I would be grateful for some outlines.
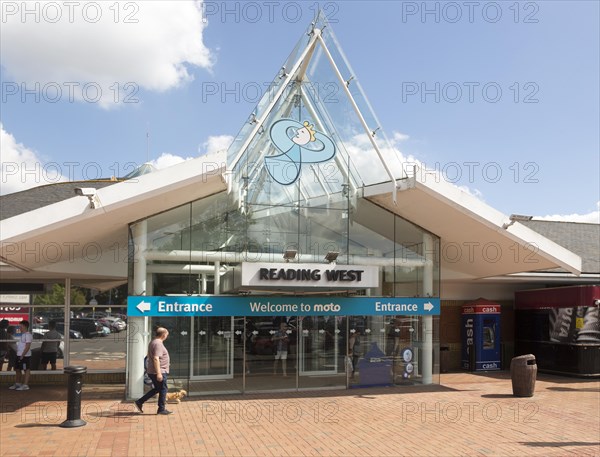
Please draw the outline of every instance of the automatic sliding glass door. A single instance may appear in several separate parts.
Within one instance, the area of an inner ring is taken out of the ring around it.
[[[299,372],[300,376],[317,375],[328,375],[337,373],[340,366],[339,358],[345,355],[344,345],[339,343],[344,339],[337,317],[332,316],[306,316],[300,320],[299,330],[300,338],[299,357],[300,361]]]
[[[191,368],[191,379],[227,379],[233,377],[234,347],[234,317],[193,317],[192,322],[192,345],[190,369]]]

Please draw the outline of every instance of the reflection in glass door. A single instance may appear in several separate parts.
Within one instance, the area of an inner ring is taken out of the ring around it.
[[[247,317],[245,331],[245,392],[259,391],[291,390],[297,388],[297,335],[296,318],[292,316],[263,316],[259,317]]]
[[[342,358],[346,352],[343,343],[340,348],[340,338],[343,338],[337,316],[307,316],[301,319],[299,327],[300,338],[299,351],[299,373],[301,376],[312,375],[324,375],[337,373],[339,364],[340,350]]]
[[[233,377],[234,346],[233,317],[193,317],[192,322],[192,331],[191,374],[192,379],[225,379]]]

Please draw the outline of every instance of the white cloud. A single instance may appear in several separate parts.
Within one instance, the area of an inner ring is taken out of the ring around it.
[[[396,144],[400,142],[408,140],[411,137],[408,135],[400,132],[394,131],[393,134],[393,140]]]
[[[349,152],[356,167],[363,180],[367,183],[374,183],[387,179],[387,173],[372,144],[368,134],[362,133],[352,137],[350,141],[344,143],[344,149]],[[407,156],[400,151],[399,143],[409,136],[395,132],[392,139],[388,144],[382,140],[377,141],[381,153],[394,176],[397,178],[408,175],[412,177],[415,165],[420,168],[424,166],[419,160],[410,155]]]
[[[215,136],[209,136],[207,140],[203,143],[201,148],[199,148],[200,155],[209,154],[223,150],[227,150],[233,141],[234,137],[230,135],[217,135]]]
[[[150,161],[150,164],[157,168],[157,169],[161,169],[169,167],[188,160],[192,159],[192,157],[183,158],[179,156],[168,153],[162,153],[157,159]]]
[[[128,96],[130,104],[139,98],[138,88],[156,91],[163,91],[177,87],[192,78],[188,71],[189,65],[210,69],[212,62],[211,53],[201,40],[205,24],[202,17],[201,2],[147,1],[136,2],[11,2],[9,13],[4,11],[0,37],[3,43],[1,62],[9,77],[4,79],[11,84],[10,91],[18,90],[12,97],[23,97],[23,90],[40,87],[42,100],[83,100],[91,103],[98,97],[97,103],[104,108],[114,106]],[[31,12],[23,17],[25,7]],[[91,84],[85,90],[83,84]]]
[[[6,131],[0,122],[0,144],[1,156],[0,165],[1,171],[0,194],[4,195],[24,190],[41,185],[65,181],[65,177],[61,173],[60,167],[49,163],[44,163],[40,158],[37,153],[18,142],[13,135]]]
[[[454,185],[464,192],[482,201],[484,196],[480,190],[464,185],[458,185],[450,180],[444,178],[443,174],[439,170],[427,168],[426,164],[411,155],[406,155],[401,151],[399,143],[406,140],[410,136],[395,131],[388,145],[381,141],[379,142],[380,150],[394,176],[398,178],[402,176],[416,176],[419,182],[438,182],[445,180]],[[344,149],[350,153],[352,160],[362,179],[368,184],[378,182],[387,179],[387,173],[377,155],[367,134],[359,134],[352,137],[351,141],[344,143]]]
[[[593,223],[600,224],[600,200],[596,204],[598,209],[585,214],[554,215],[538,216],[533,217],[537,220],[563,221],[568,222]]]
[[[350,140],[343,143],[343,149],[348,152],[355,167],[362,180],[367,184],[372,184],[384,181],[389,179],[384,166],[373,146],[369,137],[366,133],[361,133],[353,136]],[[378,143],[381,153],[393,174],[397,177],[403,176],[403,165],[406,159],[395,145],[386,145],[381,139]]]
[[[464,185],[459,185],[461,186],[457,186],[460,190],[482,201],[485,201],[483,197],[483,193],[479,190],[477,189],[473,189],[468,186]]]
[[[198,149],[200,156],[207,154],[213,154],[227,149],[235,137],[228,135],[217,135],[215,136],[209,136],[206,141],[202,143],[202,147]],[[188,160],[193,159],[193,157],[188,157],[184,158],[170,153],[163,153],[156,159],[149,162],[158,169],[166,168]]]
[[[62,170],[59,164],[44,161],[38,153],[18,142],[13,135],[6,131],[0,122],[0,149],[2,153],[0,162],[1,172],[0,195],[8,194],[47,184],[69,181],[67,177],[61,174]],[[234,138],[229,135],[209,136],[205,143],[203,141],[200,155],[217,153],[227,149]],[[195,157],[183,157],[169,153],[162,153],[159,157],[148,162],[158,169],[163,169],[194,158]]]

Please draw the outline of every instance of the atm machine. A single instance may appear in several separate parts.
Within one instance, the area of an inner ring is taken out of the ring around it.
[[[474,302],[463,305],[462,310],[461,330],[462,336],[462,368],[471,371],[484,371],[501,370],[501,329],[500,325],[501,309],[499,304],[480,298]]]

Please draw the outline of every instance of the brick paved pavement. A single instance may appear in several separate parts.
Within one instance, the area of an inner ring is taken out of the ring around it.
[[[348,391],[331,391],[186,398],[181,404],[169,406],[176,414],[169,416],[154,416],[155,405],[147,402],[143,416],[134,411],[133,403],[122,402],[123,386],[84,386],[81,417],[89,423],[83,427],[68,429],[57,427],[66,417],[66,394],[62,387],[38,386],[27,392],[12,392],[3,387],[0,396],[0,456],[157,456],[161,455],[230,456],[456,456],[460,455],[513,456],[600,455],[600,381],[542,375],[538,376],[535,396],[531,398],[513,398],[508,372],[483,375],[452,373],[442,375],[442,386],[408,387],[404,389],[356,389]]]

